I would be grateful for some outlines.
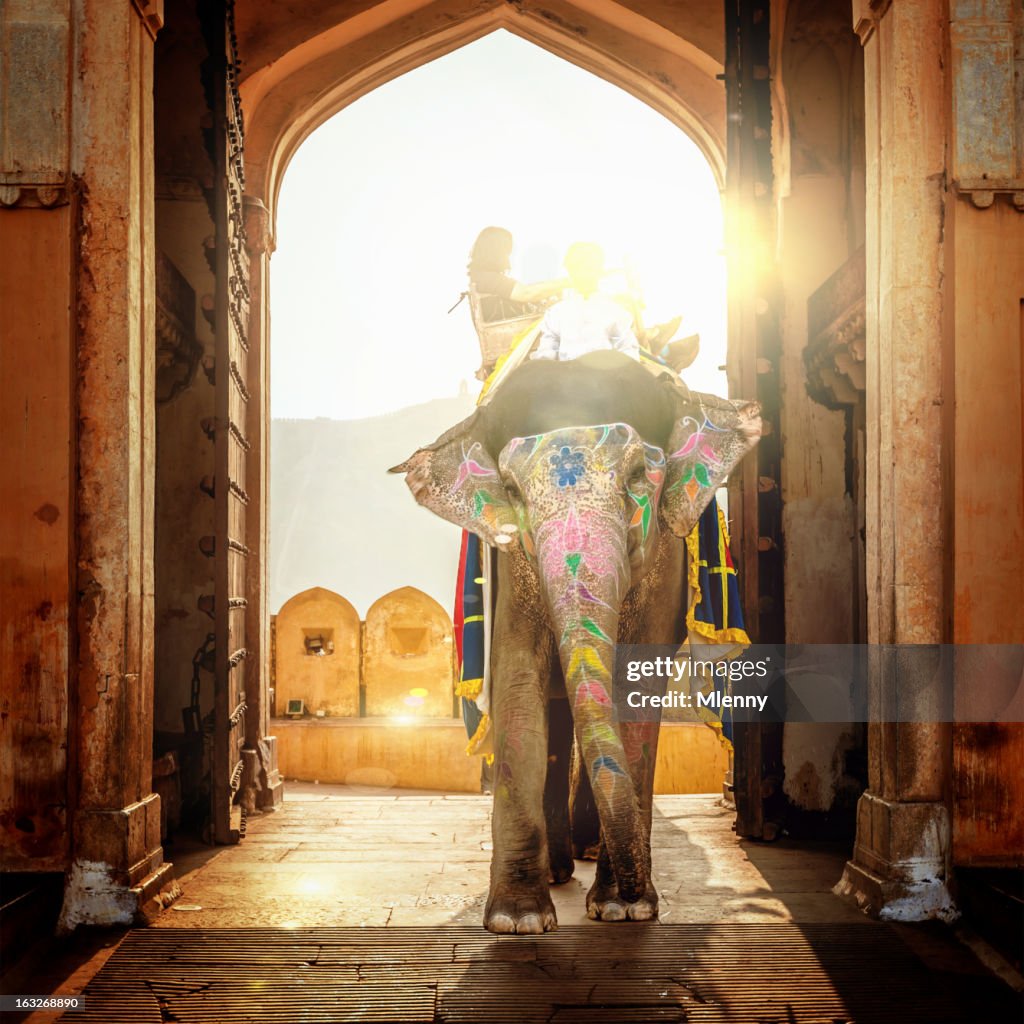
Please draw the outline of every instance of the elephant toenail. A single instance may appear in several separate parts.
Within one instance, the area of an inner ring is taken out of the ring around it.
[[[607,921],[621,921],[626,919],[626,911],[621,904],[610,902],[605,904],[601,909],[601,919]]]
[[[543,932],[543,927],[541,919],[538,914],[529,914],[523,916],[519,921],[516,931],[520,934],[539,934]]]
[[[514,934],[516,931],[516,925],[512,918],[506,914],[495,914],[487,921],[487,927],[491,932],[503,934]]]
[[[655,915],[654,908],[648,902],[640,902],[632,904],[628,907],[628,915],[630,919],[637,921],[643,921],[652,919]]]

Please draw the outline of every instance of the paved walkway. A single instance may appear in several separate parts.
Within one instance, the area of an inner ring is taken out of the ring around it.
[[[113,1011],[126,977],[146,978],[170,971],[168,992],[189,995],[211,963],[224,976],[215,987],[254,977],[251,953],[257,937],[285,971],[309,966],[289,964],[313,934],[318,944],[343,946],[361,979],[363,955],[379,959],[389,949],[391,985],[401,995],[416,968],[413,947],[485,944],[488,963],[522,959],[561,952],[568,964],[581,964],[580,952],[630,935],[628,946],[648,948],[650,962],[634,964],[637,984],[649,986],[666,970],[675,979],[680,965],[664,960],[665,951],[722,947],[738,980],[735,995],[754,1016],[725,1016],[730,1021],[889,1020],[885,1002],[870,1012],[819,1016],[829,1001],[806,986],[834,993],[840,981],[844,1006],[857,1007],[866,986],[877,995],[901,986],[950,1007],[949,1020],[1020,1020],[1021,1000],[990,975],[944,924],[890,926],[868,919],[831,892],[848,853],[842,845],[786,842],[760,844],[737,839],[732,830],[733,813],[715,796],[656,796],[653,842],[654,877],[661,896],[661,924],[619,925],[587,921],[583,903],[595,866],[578,861],[576,878],[552,891],[562,931],[547,940],[488,936],[481,926],[491,852],[489,797],[288,783],[282,809],[249,819],[247,836],[239,846],[220,848],[178,844],[167,847],[184,894],[148,929],[79,930],[20,991],[75,995],[97,978],[89,993],[108,992],[114,1002],[95,1006],[103,1021],[151,1019]],[[792,997],[809,1001],[795,1018],[790,1005],[764,1017],[766,1002],[788,995],[771,978],[749,973],[748,962],[800,981]],[[703,1021],[702,1011],[681,1001],[667,1018],[653,1003],[632,1019]],[[225,971],[222,955],[209,944],[237,942],[241,934],[244,969]],[[436,978],[422,1019],[453,1019]],[[902,949],[893,977],[874,985],[886,972],[886,942]],[[547,1003],[556,989],[537,989],[537,1020],[551,1020]],[[565,1021],[625,1020],[595,1016],[581,1003]],[[177,958],[152,953],[165,940],[179,951]],[[209,1011],[194,1006],[188,1019],[210,1021]],[[55,1019],[52,1012],[23,1017],[32,1024]],[[704,986],[722,973],[712,957]],[[147,1007],[154,997],[148,987],[136,994]],[[941,978],[953,986],[949,993],[934,988]],[[466,1020],[497,1020],[490,1011]],[[388,992],[379,992],[386,1018]],[[283,991],[296,980],[280,976]],[[938,1020],[912,1013],[906,1020]],[[732,997],[716,1004],[724,1013]]]
[[[183,896],[157,921],[157,927],[326,926],[408,926],[480,924],[491,856],[490,797],[364,790],[289,782],[283,810],[249,819],[246,839],[237,847],[223,848],[182,878]],[[666,923],[767,922],[865,923],[865,917],[830,892],[842,873],[846,850],[833,845],[757,844],[737,840],[731,828],[734,815],[716,796],[656,796],[652,844],[655,881],[661,895],[661,920]],[[593,878],[594,864],[577,861],[576,878],[552,890],[560,924],[600,924],[586,920],[583,900]]]

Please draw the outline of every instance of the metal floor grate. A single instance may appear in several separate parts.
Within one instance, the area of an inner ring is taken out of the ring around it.
[[[537,938],[493,937],[477,927],[248,929],[142,929],[131,931],[86,989],[86,1012],[65,1014],[61,1020],[119,1024],[213,1024],[238,1021],[283,1022],[549,1022],[553,1024],[635,1024],[642,1022],[686,1022],[690,1024],[946,1024],[1003,1020],[1002,1009],[979,1005],[978,975],[951,976],[930,971],[888,926],[867,923],[855,925],[769,924],[571,926]]]

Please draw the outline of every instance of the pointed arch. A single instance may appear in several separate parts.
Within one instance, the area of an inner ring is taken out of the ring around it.
[[[724,185],[725,141],[725,102],[719,57],[686,40],[685,18],[695,19],[694,33],[720,9],[718,3],[698,4],[676,14],[681,24],[666,28],[622,4],[595,5],[588,0],[540,6],[471,0],[387,0],[341,20],[330,23],[335,3],[317,3],[318,16],[282,36],[283,53],[274,50],[270,25],[240,26],[242,55],[250,61],[241,89],[247,120],[247,192],[267,205],[273,222],[282,176],[298,147],[322,123],[360,97],[407,72],[502,28],[621,88],[653,108],[687,133],[706,156],[720,188]]]

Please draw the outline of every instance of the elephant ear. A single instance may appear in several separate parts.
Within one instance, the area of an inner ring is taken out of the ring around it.
[[[684,537],[691,531],[726,476],[757,443],[761,435],[760,406],[754,402],[731,401],[691,391],[671,434],[668,448],[666,478],[660,506],[661,515],[667,525],[677,536]]]
[[[406,473],[406,482],[417,502],[440,517],[477,535],[488,544],[506,546],[515,534],[517,518],[505,495],[496,464],[482,440],[484,435],[482,410],[477,410],[466,420],[449,430],[430,445],[419,449],[404,462],[391,468],[390,473]]]

